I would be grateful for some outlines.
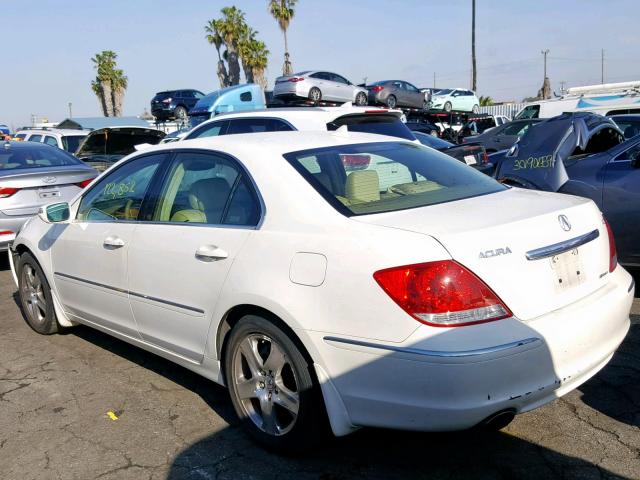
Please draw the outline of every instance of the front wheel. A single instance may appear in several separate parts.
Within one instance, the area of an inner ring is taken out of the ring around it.
[[[479,113],[479,104],[478,106],[477,104],[472,107],[472,113],[477,114]]]
[[[231,331],[225,354],[225,378],[236,413],[252,437],[265,447],[283,452],[296,452],[308,450],[318,442],[326,431],[326,419],[320,393],[311,371],[312,367],[291,338],[273,323],[259,316],[247,315],[240,320]]]
[[[368,101],[367,96],[364,92],[360,92],[356,95],[355,100],[355,104],[358,106],[366,106]]]
[[[452,106],[451,102],[447,101],[444,105],[444,108],[443,108],[445,112],[451,112],[452,108]]]
[[[23,253],[19,259],[17,267],[20,302],[26,322],[32,329],[38,333],[46,335],[57,333],[59,329],[58,323],[55,314],[52,297],[49,285],[43,271],[38,263],[30,253]]]

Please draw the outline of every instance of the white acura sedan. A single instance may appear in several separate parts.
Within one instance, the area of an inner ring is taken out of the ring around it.
[[[634,286],[631,276],[617,264],[614,243],[604,218],[592,201],[571,196],[509,188],[452,158],[428,148],[394,138],[340,131],[332,132],[289,132],[204,138],[154,147],[128,156],[99,177],[70,204],[51,204],[25,225],[12,246],[11,261],[26,321],[37,333],[50,334],[81,322],[169,359],[228,387],[235,410],[253,435],[264,444],[284,450],[302,449],[317,440],[328,423],[336,436],[364,426],[436,431],[464,429],[478,425],[501,429],[517,414],[547,403],[585,382],[608,362],[628,330]]]

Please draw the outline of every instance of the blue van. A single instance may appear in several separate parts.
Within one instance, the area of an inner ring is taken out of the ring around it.
[[[201,123],[221,113],[248,110],[262,109],[266,108],[266,103],[264,93],[261,87],[256,84],[250,83],[241,85],[232,86],[221,89],[208,94],[199,100],[189,112],[190,123],[192,128]]]

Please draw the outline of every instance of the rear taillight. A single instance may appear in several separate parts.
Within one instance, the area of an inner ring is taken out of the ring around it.
[[[92,178],[90,179],[88,179],[81,182],[75,183],[75,185],[83,189],[91,183],[94,179]]]
[[[298,82],[303,81],[306,79],[303,77],[292,77],[287,80],[287,81],[292,82]]]
[[[607,230],[608,235],[609,251],[609,272],[613,272],[617,265],[617,253],[614,236],[611,228],[608,222],[604,218],[604,222]]]
[[[361,170],[365,169],[369,166],[370,162],[370,155],[354,154],[341,154],[340,156],[344,167],[346,171]]]
[[[7,230],[3,231],[0,231],[0,236],[12,235],[15,233],[12,231]]]
[[[489,158],[488,154],[485,149],[485,151],[482,152],[482,163],[487,163],[489,162]]]
[[[494,292],[479,278],[465,267],[452,260],[446,260],[396,267],[374,272],[374,278],[389,296],[406,312],[422,323],[439,327],[455,327],[488,322],[511,317],[512,313]]]
[[[0,198],[6,198],[11,196],[20,190],[18,188],[6,187],[0,187]]]
[[[374,86],[370,88],[371,91],[376,93],[381,91],[385,89],[384,88],[383,86]]]

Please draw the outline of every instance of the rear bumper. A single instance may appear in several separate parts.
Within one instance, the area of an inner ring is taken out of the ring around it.
[[[294,97],[307,98],[310,90],[310,85],[305,81],[299,82],[282,82],[275,85],[273,92],[273,97],[289,98]]]
[[[583,300],[528,322],[513,318],[471,327],[442,329],[422,326],[404,342],[390,345],[364,339],[342,338],[319,333],[315,342],[332,386],[339,395],[352,425],[435,431],[458,430],[472,427],[496,412],[507,409],[523,412],[539,407],[569,392],[587,380],[604,367],[624,338],[629,328],[629,312],[633,298],[632,279],[622,268],[617,268],[607,285]]]

